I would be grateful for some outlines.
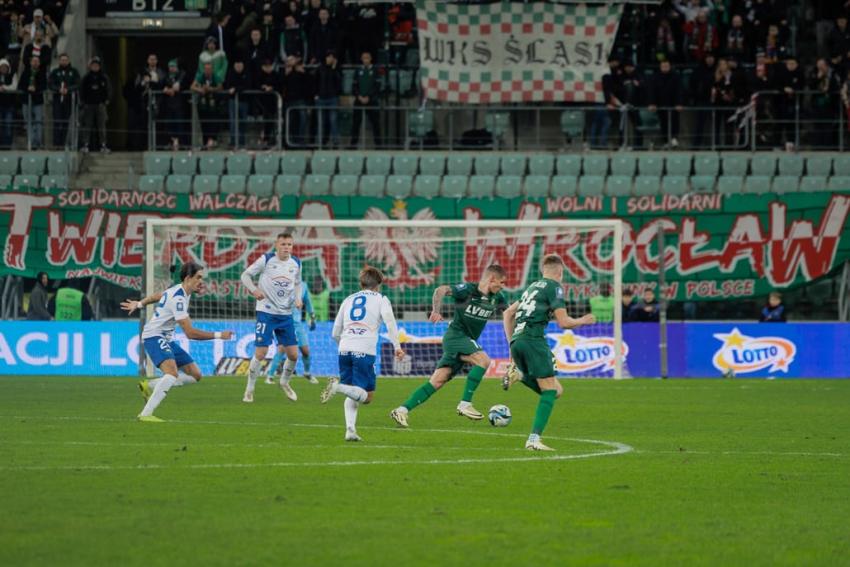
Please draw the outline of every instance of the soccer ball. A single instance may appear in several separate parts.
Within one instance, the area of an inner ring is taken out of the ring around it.
[[[506,405],[498,404],[491,407],[488,413],[488,419],[491,425],[498,427],[503,427],[507,426],[511,423],[512,417],[511,411]]]

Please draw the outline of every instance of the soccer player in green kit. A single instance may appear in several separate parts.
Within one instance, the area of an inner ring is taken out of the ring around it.
[[[506,272],[500,265],[491,265],[485,271],[479,284],[463,283],[453,286],[443,285],[435,289],[432,300],[432,311],[428,320],[434,323],[441,321],[440,307],[444,297],[451,295],[455,304],[454,316],[442,340],[443,354],[430,380],[415,390],[405,403],[391,412],[392,419],[403,428],[408,426],[408,415],[411,410],[423,403],[463,368],[464,364],[469,363],[472,367],[468,374],[462,400],[457,407],[458,414],[473,420],[480,420],[484,416],[471,405],[472,397],[490,364],[490,359],[477,342],[488,320],[497,312],[506,309],[507,303],[501,292],[505,284]]]
[[[565,266],[560,256],[551,254],[544,256],[541,265],[543,278],[529,285],[519,300],[505,310],[503,320],[513,362],[522,374],[521,382],[540,396],[531,433],[525,445],[526,449],[538,451],[552,451],[553,449],[543,444],[540,437],[547,423],[554,406],[555,399],[561,396],[563,389],[555,375],[554,359],[545,335],[546,326],[553,317],[561,329],[570,329],[594,323],[596,318],[591,314],[575,319],[567,315],[563,288],[561,282]]]

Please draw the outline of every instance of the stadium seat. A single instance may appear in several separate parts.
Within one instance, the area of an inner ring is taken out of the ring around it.
[[[307,155],[302,153],[293,153],[289,152],[281,156],[280,163],[282,173],[286,175],[305,175],[307,170]]]
[[[283,174],[274,178],[274,192],[276,195],[285,196],[291,195],[296,196],[300,196],[301,194],[303,176],[295,175]],[[249,181],[249,188],[250,186],[250,179]]]
[[[550,175],[529,175],[524,178],[524,191],[526,196],[530,198],[544,198],[549,196],[550,180]]]
[[[780,176],[791,176],[798,177],[802,176],[804,167],[804,159],[802,156],[794,154],[784,154],[779,157],[778,167]]]
[[[386,177],[382,175],[365,175],[360,178],[359,192],[361,196],[378,197],[383,197],[385,193],[385,187]]]
[[[197,172],[197,157],[193,155],[183,154],[179,154],[172,157],[172,173],[178,175],[195,175]]]
[[[605,184],[605,178],[600,175],[589,175],[585,174],[579,181],[577,192],[578,195],[583,196],[599,196],[603,195],[603,191]]]
[[[151,175],[156,175],[165,176],[171,173],[171,154],[156,153],[150,152],[145,154],[143,160],[145,173]]]
[[[638,171],[640,175],[660,176],[663,174],[664,164],[664,158],[660,155],[648,154],[650,155],[641,155],[638,159]]]
[[[776,165],[777,159],[775,155],[769,154],[755,154],[751,160],[751,171],[753,176],[761,176],[772,177],[776,172]]]
[[[225,170],[225,156],[217,153],[204,153],[199,162],[200,173],[203,175],[222,175]]]
[[[690,176],[692,167],[692,157],[690,154],[672,153],[665,159],[666,171],[667,176]],[[643,173],[642,168],[640,173]]]
[[[331,184],[331,194],[335,196],[353,196],[357,194],[358,180],[359,176],[352,174],[340,174],[333,176]]]
[[[41,177],[39,185],[41,189],[67,189],[69,186],[69,180],[67,176],[63,174],[49,174]]]
[[[391,166],[392,160],[390,154],[370,154],[366,159],[366,173],[373,175],[389,175],[391,171]],[[416,172],[408,174],[408,175],[412,175]]]
[[[420,173],[424,175],[435,175],[440,176],[444,175],[446,166],[446,158],[442,155],[437,155],[429,154],[421,157],[419,160],[419,165]]]
[[[583,138],[585,122],[584,112],[580,110],[566,110],[561,113],[560,120],[561,131],[567,140],[571,141],[576,140],[581,141]]]
[[[347,68],[349,69],[342,69],[341,75],[342,81],[342,94],[346,96],[351,96],[353,93],[354,77],[357,69]]]
[[[420,111],[410,112],[407,114],[408,126],[408,137],[405,143],[405,148],[410,147],[412,140],[418,141],[420,145],[424,142],[425,137],[434,129],[434,115],[432,110],[418,110]]]
[[[216,193],[218,190],[218,185],[219,175],[214,175],[203,174],[199,175],[196,175],[193,180],[193,193]]]
[[[806,161],[806,169],[807,175],[820,176],[827,177],[831,175],[832,171],[833,158],[830,156],[809,156]]]
[[[634,155],[622,154],[618,154],[611,158],[611,169],[612,175],[626,176],[633,177],[636,172],[636,166],[637,160]],[[657,171],[657,175],[660,175],[661,171]],[[651,172],[648,174],[652,174],[655,172]]]
[[[245,192],[246,186],[246,175],[227,174],[220,177],[220,191],[224,194],[240,194]]]
[[[799,190],[800,178],[793,175],[781,175],[773,178],[772,191],[780,194],[797,192]]]
[[[183,174],[172,174],[167,177],[165,188],[168,193],[181,194],[187,194],[191,192],[192,184],[192,176]]]
[[[161,192],[164,188],[164,176],[157,174],[147,174],[139,177],[138,179],[137,190],[145,192]]]
[[[581,175],[582,165],[582,157],[579,155],[559,155],[556,160],[557,170],[557,175],[562,176],[572,176],[577,177]]]
[[[448,175],[464,175],[469,176],[472,172],[472,168],[473,160],[471,155],[455,153],[457,154],[450,155],[447,160],[447,171]]]
[[[13,181],[13,176],[6,174],[0,174],[0,190],[6,190],[12,187]]]
[[[746,193],[761,194],[770,193],[771,177],[764,175],[750,175],[745,178],[744,190]]]
[[[336,173],[336,156],[326,152],[315,152],[311,159],[311,173],[315,175],[321,175],[330,176]]]
[[[583,171],[585,175],[598,176],[606,176],[608,173],[608,157],[605,155],[589,155],[584,158],[583,163]]]
[[[526,171],[526,157],[522,155],[510,155],[501,157],[500,166],[502,175],[520,176],[524,176]]]
[[[850,192],[850,176],[846,175],[835,175],[830,178],[828,182],[828,187],[829,191],[836,192]]]
[[[440,185],[441,177],[436,175],[416,175],[414,182],[414,189],[413,194],[415,197],[430,198],[437,197],[440,192]]]
[[[650,136],[654,136],[661,133],[660,121],[657,112],[640,109],[638,112],[640,120],[637,129],[639,132],[643,133],[645,137]]]
[[[275,187],[275,177],[271,175],[259,175],[255,174],[248,177],[247,180],[247,194],[258,196],[269,196],[276,192]],[[292,191],[288,194],[296,194],[298,193],[297,189]],[[281,176],[279,178],[285,178],[288,176]],[[283,195],[287,193],[279,193]]]
[[[252,159],[250,155],[245,153],[239,153],[227,157],[226,163],[227,169],[227,173],[231,175],[236,175],[247,176],[251,174],[252,164]]]
[[[715,176],[719,174],[720,161],[716,154],[699,154],[694,157],[694,169],[695,175],[704,176],[708,175],[711,176]]]
[[[833,163],[834,171],[834,176],[850,176],[850,155],[837,155],[834,159]]]
[[[340,174],[345,175],[353,175],[358,176],[363,174],[364,158],[362,155],[347,153],[343,153],[338,159],[338,169]]]
[[[14,176],[12,186],[17,189],[38,189],[39,187],[40,176],[29,174],[21,174],[21,175]]]
[[[269,153],[265,154],[260,154],[255,156],[254,163],[254,170],[257,175],[277,175],[280,171],[280,159],[277,154],[272,154]]]
[[[633,191],[635,195],[641,196],[654,195],[658,194],[661,186],[661,177],[653,175],[640,175],[635,179]],[[610,192],[610,180],[609,183],[609,194],[614,194]]]
[[[22,175],[32,175],[39,176],[45,173],[45,164],[46,160],[44,155],[40,154],[26,154],[21,158],[20,167]]]
[[[550,154],[538,154],[530,157],[529,162],[529,173],[532,175],[540,175],[549,177],[553,174],[554,162],[555,162],[554,157]]]
[[[492,198],[494,194],[495,176],[491,175],[474,175],[470,177],[469,186],[469,196],[473,198]]]
[[[575,196],[577,192],[578,180],[578,176],[568,175],[558,175],[552,178],[550,192],[553,197]]]
[[[691,190],[698,192],[709,192],[714,190],[716,179],[716,175],[695,175],[690,178]]]
[[[822,175],[807,175],[801,178],[800,191],[805,192],[815,192],[826,191],[828,190],[827,177]]]
[[[417,156],[409,155],[399,155],[392,158],[392,169],[394,174],[401,175],[417,175],[419,158]],[[367,161],[367,170],[370,174],[368,163]]]
[[[387,196],[397,198],[406,198],[410,196],[412,192],[413,180],[412,176],[408,175],[389,175],[387,178],[387,183],[386,192]]]
[[[724,176],[742,177],[748,174],[749,159],[746,155],[738,154],[724,154],[722,157],[722,171]]]
[[[718,178],[717,187],[717,192],[724,194],[739,194],[743,193],[744,187],[744,175],[728,175],[724,174]],[[724,168],[725,166],[725,160],[724,162]]]
[[[497,178],[495,190],[495,196],[503,198],[516,198],[522,195],[522,177],[513,175],[502,175]]]
[[[20,158],[17,154],[9,152],[0,152],[0,174],[13,176],[17,174]]]
[[[606,194],[612,196],[627,196],[631,194],[632,182],[632,177],[625,175],[612,175],[607,178],[606,189]],[[580,189],[580,194],[582,194],[582,189]]]
[[[443,177],[442,196],[450,198],[462,198],[467,196],[468,175],[447,175]]]
[[[661,185],[662,194],[675,195],[683,195],[688,193],[690,189],[687,176],[683,175],[667,175],[662,178]]]
[[[506,134],[510,127],[510,115],[508,112],[496,111],[488,111],[485,115],[485,128],[493,135],[494,144],[498,147],[501,140]]]
[[[330,192],[331,176],[326,174],[318,174],[314,173],[306,176],[303,183],[302,192],[303,195],[314,196],[321,196],[328,195]]]
[[[495,176],[499,175],[499,157],[492,154],[481,154],[476,156],[474,161],[475,173],[477,175],[484,175]]]
[[[70,173],[70,165],[69,161],[64,153],[50,153],[47,158],[47,170],[48,174],[66,176]]]

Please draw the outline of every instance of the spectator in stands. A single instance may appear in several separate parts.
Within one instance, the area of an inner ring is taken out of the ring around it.
[[[336,26],[330,19],[330,14],[328,8],[322,7],[318,13],[318,21],[312,27],[309,32],[308,40],[309,58],[310,63],[320,63],[324,55],[331,51],[336,51],[338,40],[338,32]]]
[[[44,96],[47,85],[46,72],[38,57],[32,57],[29,66],[24,69],[20,76],[19,87],[25,95],[24,102],[29,122],[31,149],[40,149],[43,145]]]
[[[759,322],[766,323],[783,323],[787,321],[787,311],[784,304],[782,302],[782,295],[778,292],[770,292],[767,302],[761,311]]]
[[[813,144],[824,147],[830,147],[835,145],[836,125],[839,108],[838,103],[841,84],[839,73],[832,69],[826,59],[817,59],[816,67],[812,72],[808,87],[810,91],[814,92],[810,101],[810,107],[812,118],[817,122],[813,125],[814,131]]]
[[[686,24],[687,23],[695,21],[701,13],[705,13],[707,15],[709,9],[702,6],[700,0],[688,0],[683,3],[683,0],[673,0],[673,8],[684,16]],[[709,7],[713,7],[712,1],[708,0],[707,3]]]
[[[44,40],[44,32],[42,28],[36,28],[34,39],[23,47],[22,59],[25,68],[31,62],[33,57],[39,58],[41,63],[42,68],[46,69],[49,65],[52,58],[52,52],[51,48]]]
[[[270,54],[275,62],[280,56],[282,31],[280,26],[274,19],[272,9],[270,4],[266,4],[263,11],[262,20],[259,26],[261,33],[261,37],[263,41],[267,46]]]
[[[186,119],[188,98],[182,94],[188,89],[186,73],[179,68],[179,63],[177,59],[171,59],[168,64],[168,70],[163,82],[163,90],[161,119],[164,123],[164,128],[171,147],[175,152],[183,145],[188,144]]]
[[[658,322],[660,313],[659,304],[652,289],[646,289],[644,290],[642,299],[635,304],[632,308],[631,320],[639,322]]]
[[[766,0],[748,0],[745,5],[747,9],[747,17],[753,28],[755,37],[762,38],[766,37],[769,22],[773,21],[773,15],[774,7]]]
[[[642,74],[638,72],[634,62],[627,58],[624,65],[624,71],[620,79],[622,98],[622,102],[630,108],[627,112],[628,123],[630,123],[633,131],[634,147],[639,149],[643,144],[643,134],[641,130],[642,123],[639,112],[637,108],[645,104],[646,96],[646,88]],[[626,129],[628,126],[626,122],[621,120],[621,134],[624,141],[628,139]]]
[[[614,313],[614,300],[611,296],[610,284],[604,283],[600,285],[599,294],[590,298],[589,302],[591,314],[595,316],[597,322],[609,322],[613,321]]]
[[[26,43],[24,34],[28,34],[30,41],[34,40],[38,31],[42,31],[42,38],[47,46],[51,46],[55,38],[58,37],[58,28],[49,15],[45,16],[43,9],[35,9],[33,12],[32,21],[23,26],[18,28],[18,32],[21,43]],[[44,61],[48,62],[50,60],[46,59]]]
[[[308,36],[311,34],[312,30],[320,21],[320,13],[322,9],[328,10],[323,4],[322,0],[308,0],[306,9],[305,9],[302,14],[301,22]]]
[[[213,36],[209,36],[205,43],[205,50],[199,55],[198,64],[198,72],[202,73],[205,64],[209,63],[213,71],[213,74],[218,85],[221,86],[226,76],[228,61],[226,55],[218,46],[218,41]]]
[[[212,62],[205,62],[197,74],[191,86],[191,90],[199,95],[198,100],[198,111],[204,143],[207,149],[216,147],[221,117],[220,103],[218,95],[222,90],[222,83],[215,74]]]
[[[835,67],[840,67],[845,65],[848,57],[850,57],[850,26],[848,26],[848,19],[846,14],[840,13],[835,21],[835,25],[828,35],[827,44],[827,48],[831,62]]]
[[[771,92],[777,88],[768,70],[768,64],[761,62],[756,64],[753,77],[750,86],[750,92],[757,93],[756,106],[756,119],[759,125],[758,130],[758,143],[763,146],[771,146],[776,143],[774,137],[774,128],[776,117],[776,95]]]
[[[680,114],[683,109],[683,101],[681,80],[677,72],[673,70],[670,61],[662,61],[659,68],[659,72],[652,77],[649,86],[649,109],[654,112],[658,112],[662,136],[667,146],[674,148],[678,147],[678,141],[680,121]]]
[[[331,51],[326,54],[323,64],[319,68],[317,74],[317,84],[316,105],[320,110],[320,120],[321,130],[319,134],[322,143],[331,147],[335,147],[339,145],[338,116],[339,97],[342,91],[341,75],[337,67],[337,61],[335,53]]]
[[[263,39],[261,29],[255,28],[250,31],[249,42],[243,60],[247,68],[249,76],[254,83],[259,80],[263,61],[274,58],[271,48]]]
[[[285,24],[282,41],[283,47],[282,59],[286,61],[291,55],[303,60],[306,49],[306,41],[303,31],[294,14],[290,14],[285,17]]]
[[[733,58],[739,61],[751,61],[752,55],[752,41],[749,32],[744,25],[744,19],[740,14],[736,14],[732,18],[730,27],[725,34],[724,51],[724,55],[728,58]]]
[[[109,153],[106,136],[107,106],[111,96],[111,85],[109,79],[102,70],[100,57],[96,56],[90,60],[88,73],[83,77],[80,88],[80,96],[82,104],[82,128],[83,152],[88,152],[96,125],[101,151],[105,153]]]
[[[353,90],[354,98],[354,115],[351,139],[351,145],[353,149],[358,145],[363,115],[365,114],[371,125],[376,149],[382,146],[379,113],[379,91],[377,79],[377,73],[372,63],[372,54],[364,51],[361,55],[362,64],[355,72]]]
[[[789,151],[793,150],[796,142],[794,122],[797,110],[797,104],[802,104],[802,100],[798,100],[801,92],[805,90],[805,82],[802,70],[795,56],[787,56],[784,67],[780,67],[777,78],[777,86],[781,92],[778,97],[779,136],[781,141],[785,143],[785,149]]]
[[[211,37],[215,39],[217,47],[225,54],[225,58],[235,54],[235,36],[230,26],[231,14],[224,12],[220,12],[214,16],[213,21],[207,29],[205,35],[207,38]],[[205,44],[205,49],[207,48],[208,38]]]
[[[297,146],[301,146],[307,143],[306,135],[308,122],[307,107],[312,98],[311,81],[306,72],[304,64],[301,58],[291,55],[286,60],[285,74],[283,79],[284,83],[285,100],[286,108],[291,109],[287,112],[289,139]]]
[[[273,145],[278,117],[278,96],[282,89],[281,77],[276,70],[272,59],[268,57],[262,61],[260,73],[255,82],[255,89],[264,93],[257,96],[257,102],[261,110],[263,123],[259,142],[260,146]]]
[[[309,290],[310,299],[314,309],[314,313],[316,321],[329,321],[330,314],[329,307],[330,292],[325,286],[324,281],[320,275],[315,275]]]
[[[608,148],[608,134],[613,113],[619,119],[619,109],[622,105],[621,96],[621,72],[619,55],[613,54],[608,58],[609,72],[602,77],[602,85],[604,101],[604,106],[594,110],[589,135],[591,148]]]
[[[224,85],[224,89],[228,96],[228,110],[230,130],[230,145],[237,148],[245,147],[245,130],[247,126],[247,120],[251,102],[249,95],[244,93],[253,88],[253,81],[246,67],[242,57],[237,56],[229,70]]]
[[[53,146],[61,148],[66,146],[69,124],[72,114],[74,98],[80,86],[80,73],[71,65],[70,58],[66,52],[59,56],[59,65],[51,71],[48,80],[48,88],[53,94],[52,104],[53,110]]]
[[[128,150],[133,151],[143,151],[147,145],[147,135],[150,115],[156,120],[160,97],[156,93],[162,90],[165,77],[164,71],[158,67],[158,56],[152,53],[147,56],[146,66],[139,71],[132,80],[127,82],[124,87],[124,96],[128,103]]]
[[[5,58],[9,61],[10,65],[11,71],[16,74],[22,46],[19,32],[24,26],[24,17],[14,5],[9,7],[9,13],[1,18],[3,34],[0,34],[4,39],[3,51],[5,52]]]
[[[361,3],[349,5],[357,12],[355,27],[355,53],[362,53],[367,50],[370,53],[375,54],[383,42],[384,32],[385,13],[384,6],[379,3]]]
[[[769,62],[774,63],[782,60],[788,55],[787,40],[780,31],[780,27],[775,24],[771,24],[768,28],[768,32],[765,40],[764,47],[765,55]]]
[[[73,321],[90,320],[94,319],[94,314],[90,303],[85,293],[76,288],[81,284],[71,281],[67,281],[66,285],[58,289],[54,297],[49,302],[48,309],[56,321]]]
[[[396,2],[389,8],[387,20],[389,24],[390,32],[390,59],[393,64],[404,64],[406,60],[406,54],[409,48],[415,44],[415,12],[412,4],[405,2]]]
[[[35,285],[30,294],[29,305],[27,312],[27,320],[47,321],[53,318],[49,309],[49,302],[50,302],[48,290],[49,280],[47,274],[43,272],[38,272]]]
[[[630,289],[624,287],[622,293],[621,317],[623,323],[632,321],[634,302],[634,292]]]
[[[712,106],[716,61],[713,53],[707,53],[704,60],[697,66],[690,79],[691,97],[691,103],[695,107],[696,123],[694,132],[693,145],[697,147],[706,145],[709,141],[705,136],[706,124],[712,124],[712,115],[706,110]]]
[[[0,149],[7,149],[11,148],[13,140],[13,127],[18,106],[18,97],[17,93],[18,79],[17,75],[12,72],[11,64],[6,58],[0,59]]]
[[[669,20],[666,18],[662,18],[658,25],[655,39],[654,58],[659,61],[668,60],[666,61],[678,60],[678,48],[675,35]]]
[[[693,62],[700,62],[704,60],[706,53],[716,51],[719,45],[719,38],[716,26],[708,20],[708,9],[701,9],[695,19],[686,23],[684,29],[686,37],[686,50],[689,60]]]
[[[732,69],[726,59],[720,58],[717,63],[714,74],[714,81],[711,92],[711,103],[717,109],[712,113],[713,127],[716,135],[715,142],[719,144],[730,143],[724,136],[724,132],[728,131],[727,121],[729,117],[733,115],[737,107],[738,97]]]

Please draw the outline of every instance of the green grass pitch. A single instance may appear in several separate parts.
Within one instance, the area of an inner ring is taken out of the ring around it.
[[[506,394],[493,379],[483,382],[474,402],[480,410],[505,402],[515,414],[511,426],[499,429],[454,414],[464,380],[456,380],[411,414],[411,430],[397,430],[387,415],[421,380],[379,380],[375,403],[360,409],[361,444],[345,443],[341,396],[322,407],[318,401],[320,388],[297,378],[298,403],[288,402],[277,388],[258,383],[254,405],[241,404],[242,378],[206,378],[200,385],[173,389],[157,413],[169,423],[144,425],[133,420],[143,404],[132,378],[2,377],[0,391],[0,565],[391,565],[850,565],[850,381],[565,380],[565,397],[558,401],[543,439],[558,450],[554,455],[530,454],[522,448],[533,417],[537,397],[519,385]]]

